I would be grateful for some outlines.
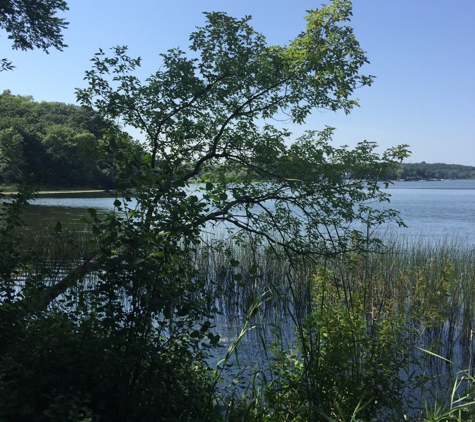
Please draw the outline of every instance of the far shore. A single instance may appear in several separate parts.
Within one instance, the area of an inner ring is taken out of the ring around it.
[[[37,196],[43,196],[72,194],[76,195],[91,194],[107,194],[114,195],[113,191],[101,189],[100,190],[86,189],[76,189],[78,190],[71,189],[66,190],[41,190],[36,193]],[[18,193],[17,191],[3,191],[2,193],[6,195],[14,195]]]

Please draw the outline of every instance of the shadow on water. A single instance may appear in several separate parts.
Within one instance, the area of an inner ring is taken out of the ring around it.
[[[83,191],[79,192],[56,192],[40,193],[36,199],[31,201],[24,211],[24,220],[30,230],[34,232],[46,228],[53,228],[58,221],[65,227],[75,226],[79,226],[81,219],[89,217],[88,208],[94,208],[99,215],[104,215],[114,210],[113,202],[115,198],[112,193],[103,191]]]
[[[439,242],[427,242],[426,236],[419,242],[411,240],[405,243],[401,236],[399,241],[385,254],[375,254],[365,261],[365,279],[372,281],[377,288],[384,284],[384,291],[395,295],[390,300],[400,300],[407,310],[425,318],[420,311],[426,307],[436,311],[436,317],[440,317],[440,321],[422,329],[419,344],[422,348],[433,351],[434,355],[416,351],[416,356],[420,361],[420,369],[426,377],[434,377],[434,383],[439,383],[439,389],[452,385],[451,374],[462,368],[473,372],[475,352],[475,250],[472,239],[450,242],[449,237],[439,238]],[[292,348],[295,337],[295,322],[304,317],[309,301],[310,284],[316,274],[316,267],[305,267],[288,277],[289,267],[283,262],[273,260],[264,253],[258,253],[230,245],[232,255],[217,251],[198,251],[194,265],[208,275],[208,289],[216,289],[216,306],[221,312],[216,318],[216,330],[221,336],[221,346],[216,355],[218,361],[240,336],[245,325],[245,332],[232,359],[232,371],[240,371],[240,367],[264,367],[269,364],[271,344],[277,335],[283,337],[287,348]],[[65,226],[74,226],[80,224],[81,219],[89,216],[87,209],[91,207],[104,214],[113,211],[113,195],[93,193],[77,195],[63,194],[42,195],[27,207],[25,219],[32,232],[42,230],[51,233],[58,220]],[[361,279],[361,268],[355,266],[355,273],[343,268],[339,270],[341,275],[348,283],[356,282]],[[434,204],[453,203],[453,198],[432,202],[431,212],[436,212]],[[241,262],[237,268],[230,265],[230,256]],[[260,265],[257,274],[249,269],[256,262]],[[425,215],[425,221],[418,226],[425,227],[432,221]],[[260,304],[250,316],[249,311],[255,303]],[[413,218],[425,214],[421,212],[413,213]],[[402,197],[395,202],[403,206]],[[453,224],[446,215],[447,224]],[[235,274],[240,274],[242,278],[236,279]],[[437,221],[442,221],[444,217],[440,215]]]

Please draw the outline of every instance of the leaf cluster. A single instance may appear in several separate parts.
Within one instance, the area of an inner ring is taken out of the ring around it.
[[[2,0],[0,3],[0,28],[5,30],[9,34],[8,38],[12,40],[14,49],[30,50],[35,48],[39,48],[46,52],[51,48],[55,48],[61,51],[68,46],[63,43],[63,36],[61,31],[67,27],[68,23],[65,19],[56,16],[57,11],[64,11],[68,10],[67,3],[63,0]]]
[[[0,183],[13,184],[26,181],[33,174],[41,184],[56,187],[75,187],[110,188],[115,186],[117,171],[111,156],[104,148],[103,136],[106,131],[114,130],[119,134],[118,129],[108,123],[92,110],[77,106],[51,102],[35,102],[30,96],[16,96],[5,90],[0,96]],[[118,137],[123,148],[128,149],[130,154],[137,153],[140,149],[129,136],[121,133]]]

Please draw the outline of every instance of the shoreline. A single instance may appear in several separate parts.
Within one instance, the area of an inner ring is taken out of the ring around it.
[[[75,190],[70,189],[66,190],[45,190],[37,192],[33,195],[37,197],[48,196],[60,196],[67,195],[71,196],[94,195],[92,196],[98,195],[113,196],[115,193],[109,190],[100,189],[96,190],[92,189],[85,189]],[[2,194],[7,196],[14,195],[18,194],[18,191],[8,191],[10,192],[3,191]]]

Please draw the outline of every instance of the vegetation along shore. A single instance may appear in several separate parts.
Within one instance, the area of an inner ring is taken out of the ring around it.
[[[321,109],[350,113],[358,104],[354,90],[372,84],[373,77],[360,72],[369,61],[348,23],[352,15],[351,1],[338,0],[306,13],[306,25],[287,46],[268,45],[264,36],[253,29],[250,16],[238,20],[222,12],[205,13],[207,23],[191,32],[188,53],[178,48],[163,53],[157,71],[143,81],[138,78],[140,63],[123,45],[94,54],[84,84],[76,92],[79,106],[41,102],[6,91],[0,96],[0,182],[15,188],[16,194],[3,195],[0,210],[0,421],[116,421],[458,421],[475,419],[473,360],[475,250],[472,245],[408,243],[373,236],[380,225],[405,226],[398,211],[379,205],[389,203],[388,181],[413,167],[397,167],[411,154],[407,145],[394,146],[379,154],[375,142],[362,141],[353,148],[333,146],[333,128],[306,131],[296,140],[281,122],[283,115],[293,126],[305,125],[311,113]],[[25,224],[28,205],[40,190],[88,188],[113,191],[111,210],[90,208],[74,226],[63,219],[39,231]],[[67,7],[65,1],[45,1],[50,7],[37,9],[35,39],[46,37],[48,47],[63,48],[61,32],[68,24],[53,14]],[[0,15],[18,21],[33,2],[23,0],[24,9],[3,1]],[[0,26],[20,44],[28,41],[23,32],[0,19]],[[143,134],[140,143],[124,129]],[[255,359],[244,358],[250,350],[259,352]],[[13,68],[5,58],[2,70]]]

